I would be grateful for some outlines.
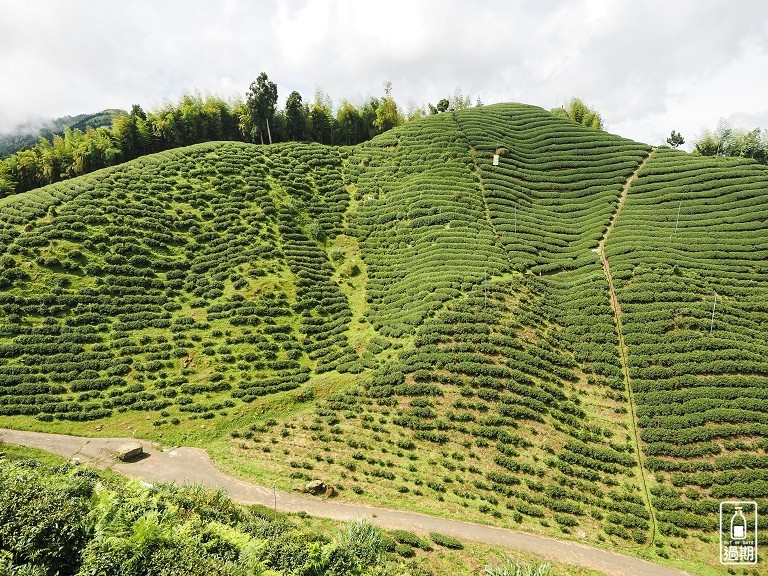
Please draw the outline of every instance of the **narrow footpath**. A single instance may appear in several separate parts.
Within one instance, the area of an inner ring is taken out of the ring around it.
[[[202,485],[210,489],[223,489],[233,501],[242,504],[260,504],[272,507],[276,499],[278,510],[285,512],[305,512],[314,516],[346,521],[364,518],[385,529],[406,529],[419,533],[438,532],[461,539],[480,542],[535,554],[548,559],[593,569],[612,576],[692,576],[686,572],[652,563],[641,559],[569,541],[559,540],[522,532],[414,513],[329,500],[281,491],[248,483],[227,475],[216,469],[206,451],[197,448],[185,447],[164,450],[149,441],[126,438],[90,438],[5,429],[0,428],[0,440],[7,443],[34,447],[101,468],[109,468],[125,476],[139,478],[152,482]],[[117,462],[112,454],[124,443],[139,441],[147,456],[134,462]]]
[[[627,180],[624,185],[615,211],[605,233],[599,242],[597,250],[608,285],[609,291],[610,304],[613,314],[618,343],[618,348],[628,403],[634,448],[638,466],[646,505],[650,518],[650,538],[648,546],[652,546],[655,540],[656,530],[656,520],[654,510],[650,498],[650,494],[640,448],[640,440],[636,412],[628,366],[628,351],[624,339],[621,307],[617,297],[609,263],[605,251],[605,245],[608,238],[613,229],[626,200],[629,190],[636,179],[640,171],[652,157],[655,151],[655,147],[644,159]]]

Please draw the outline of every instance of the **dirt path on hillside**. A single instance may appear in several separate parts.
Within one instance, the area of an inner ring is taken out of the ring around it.
[[[622,189],[616,209],[604,234],[599,242],[597,250],[608,285],[610,304],[613,314],[618,343],[618,348],[629,408],[632,431],[633,442],[643,490],[645,502],[650,516],[650,538],[648,546],[652,546],[655,541],[656,531],[656,523],[655,512],[652,505],[645,471],[642,460],[635,404],[628,366],[628,352],[624,338],[621,306],[616,293],[608,259],[605,250],[605,244],[616,223],[632,185],[637,178],[640,171],[652,157],[656,149],[654,147],[637,167],[627,180]]]
[[[613,576],[690,576],[686,572],[658,565],[639,559],[573,542],[558,540],[521,532],[407,512],[310,497],[292,493],[277,491],[277,509],[286,512],[305,512],[311,515],[344,521],[365,518],[385,529],[407,529],[418,533],[437,532],[460,538],[532,553],[555,561],[573,564],[600,571]],[[206,451],[197,448],[185,447],[164,450],[149,441],[126,438],[90,438],[4,429],[0,429],[0,439],[5,442],[38,448],[102,468],[109,468],[125,476],[141,478],[147,481],[182,484],[193,483],[207,487],[224,489],[233,501],[243,504],[261,504],[272,507],[274,503],[273,489],[248,483],[222,473],[214,467]],[[111,454],[125,442],[139,442],[148,456],[130,463],[116,461]]]

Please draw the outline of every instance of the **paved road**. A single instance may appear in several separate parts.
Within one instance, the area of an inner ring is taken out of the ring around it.
[[[386,529],[407,529],[419,533],[437,532],[460,538],[532,553],[556,561],[573,564],[600,571],[612,576],[692,576],[687,572],[654,564],[643,560],[577,543],[466,522],[446,519],[415,513],[326,500],[277,490],[277,508],[288,513],[303,511],[311,515],[345,521],[364,518]],[[148,441],[138,440],[148,456],[135,462],[125,463],[116,461],[112,455],[123,443],[138,441],[132,438],[90,438],[4,429],[0,428],[0,437],[4,442],[38,448],[58,454],[69,459],[75,458],[100,468],[109,468],[127,477],[137,477],[152,482],[196,483],[211,488],[223,488],[233,501],[243,504],[260,504],[272,506],[274,502],[273,490],[236,479],[217,470],[204,450],[190,447],[162,450]]]

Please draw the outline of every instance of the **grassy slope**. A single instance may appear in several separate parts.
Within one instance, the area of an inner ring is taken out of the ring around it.
[[[659,560],[659,554],[713,563],[709,527],[664,516],[680,502],[689,513],[710,517],[710,503],[693,493],[706,482],[663,454],[645,452],[652,466],[675,470],[655,477],[654,501],[664,519],[662,534],[649,534],[647,505],[642,497],[605,278],[594,250],[616,208],[621,187],[649,149],[644,145],[585,129],[526,105],[497,105],[413,122],[350,150],[295,144],[268,147],[212,143],[164,153],[0,202],[0,338],[0,425],[92,434],[136,435],[207,447],[224,468],[283,488],[317,475],[339,486],[345,498],[610,543]],[[743,250],[732,242],[711,247],[726,262],[738,255],[741,268],[717,267],[698,295],[739,278],[738,296],[720,288],[733,334],[748,332],[758,348],[763,331],[760,251],[749,253],[765,204],[759,190],[766,173],[752,165],[693,166],[683,175],[688,155],[658,152],[633,187],[607,245],[628,332],[643,332],[649,317],[632,292],[676,291],[670,281],[704,274],[701,255],[677,248],[677,272],[660,278],[660,249],[636,250],[638,231],[667,229],[675,202],[702,194],[696,181],[718,168],[723,177],[706,185],[705,210],[728,213],[727,238],[743,238]],[[715,341],[737,368],[716,367],[696,377],[727,375],[736,390],[750,390],[752,411],[736,401],[727,418],[747,418],[755,432],[748,439],[720,433],[719,450],[740,450],[747,458],[760,449],[762,363],[735,336]],[[658,358],[660,340],[628,337],[641,424],[649,426],[661,409],[654,388],[681,389],[667,373],[642,374],[651,363],[693,365],[694,355]],[[709,387],[695,397],[693,429],[720,420],[706,407],[718,401]],[[761,463],[720,462],[713,470],[758,468],[741,474],[745,495],[759,488]],[[734,192],[727,178],[755,182],[752,193]],[[666,224],[642,206],[666,205]],[[730,218],[744,204],[751,216]],[[708,235],[694,237],[707,252]],[[498,146],[500,166],[490,162]]]

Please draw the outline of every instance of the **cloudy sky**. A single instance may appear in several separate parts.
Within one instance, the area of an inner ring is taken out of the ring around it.
[[[552,108],[577,95],[602,113],[609,131],[652,144],[659,144],[676,128],[690,141],[706,127],[714,127],[720,117],[741,128],[768,127],[768,3],[763,0],[720,1],[704,0],[533,0],[528,2],[505,0],[388,0],[382,3],[359,0],[138,0],[126,1],[60,0],[0,1],[0,133],[31,120],[140,104],[148,110],[193,89],[226,97],[241,96],[262,70],[278,85],[281,106],[290,91],[297,90],[310,100],[319,86],[337,102],[344,98],[354,102],[383,93],[383,82],[392,81],[394,98],[401,104],[427,105],[460,89],[485,103],[516,101]]]

